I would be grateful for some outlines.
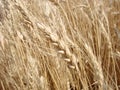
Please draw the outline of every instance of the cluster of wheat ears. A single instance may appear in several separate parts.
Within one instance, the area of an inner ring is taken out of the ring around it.
[[[120,90],[120,0],[0,0],[0,90]]]

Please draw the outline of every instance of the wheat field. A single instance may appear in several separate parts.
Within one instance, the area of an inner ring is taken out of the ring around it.
[[[120,0],[0,0],[0,90],[120,90]]]

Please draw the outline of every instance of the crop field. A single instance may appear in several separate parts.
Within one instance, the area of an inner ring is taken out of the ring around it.
[[[0,90],[120,90],[120,0],[0,0]]]

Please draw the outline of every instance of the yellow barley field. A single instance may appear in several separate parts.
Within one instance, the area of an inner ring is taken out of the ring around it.
[[[0,0],[0,90],[120,90],[120,0]]]

